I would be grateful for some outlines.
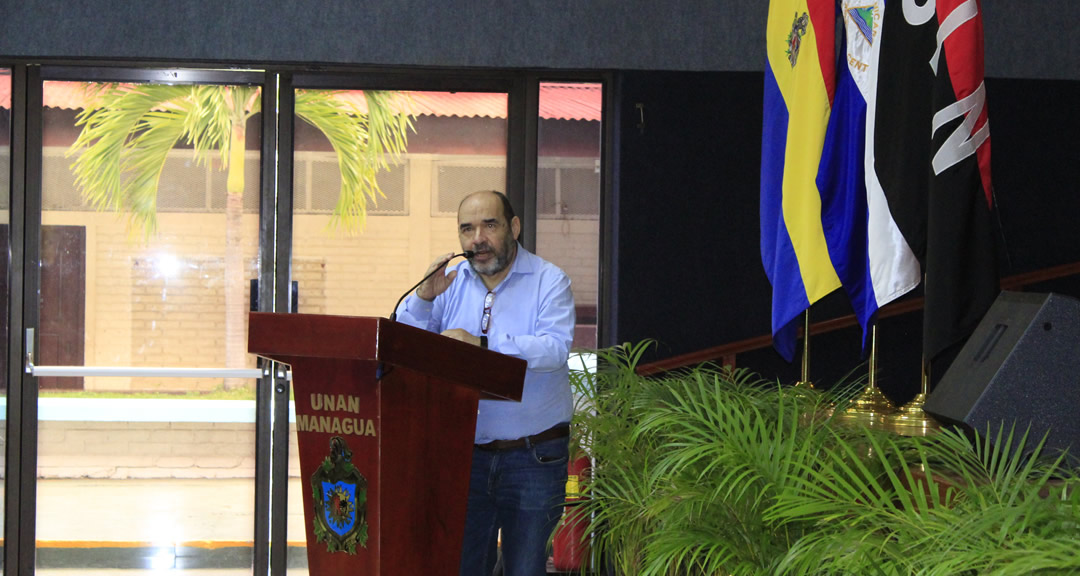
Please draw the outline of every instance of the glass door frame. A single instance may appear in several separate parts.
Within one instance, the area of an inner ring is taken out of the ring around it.
[[[525,207],[524,218],[531,223],[526,229],[534,231],[532,236],[522,241],[531,252],[536,250],[537,197],[539,124],[539,91],[541,84],[550,82],[597,83],[602,86],[602,96],[600,154],[601,161],[599,221],[599,254],[597,318],[597,347],[615,346],[616,320],[613,313],[617,299],[613,279],[617,277],[618,255],[617,215],[618,211],[617,196],[612,193],[616,180],[617,145],[619,134],[616,119],[620,117],[615,76],[612,72],[547,71],[542,73],[525,74],[524,81],[527,86],[523,132],[525,165],[524,174],[523,202]]]
[[[30,402],[35,404],[34,409],[26,410],[28,402],[24,393],[24,343],[21,336],[24,332],[25,246],[26,189],[33,184],[27,182],[29,136],[27,115],[28,101],[41,101],[39,69],[24,64],[15,64],[10,67],[12,78],[10,174],[8,295],[8,370],[4,497],[5,501],[4,536],[4,570],[16,573],[28,573],[19,559],[30,557],[29,566],[32,571],[35,543],[32,537],[24,537],[34,531],[36,465],[36,393]],[[26,430],[27,420],[31,421],[33,430]],[[36,139],[39,147],[41,138],[39,129]],[[30,85],[38,85],[35,95]],[[34,447],[27,454],[26,446]],[[40,190],[40,173],[37,186]]]

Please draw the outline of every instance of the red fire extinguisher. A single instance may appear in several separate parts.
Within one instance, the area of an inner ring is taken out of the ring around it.
[[[559,571],[578,571],[588,556],[589,548],[585,535],[587,520],[581,513],[581,508],[577,503],[582,499],[580,483],[590,465],[590,459],[583,452],[568,462],[568,477],[566,485],[566,504],[562,518],[553,538],[553,559],[554,568]]]

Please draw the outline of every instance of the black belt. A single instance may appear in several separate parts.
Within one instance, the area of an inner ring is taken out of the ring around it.
[[[475,444],[476,448],[487,451],[499,451],[514,450],[546,441],[561,438],[569,437],[569,424],[560,424],[534,435],[510,440],[496,440],[481,444]]]

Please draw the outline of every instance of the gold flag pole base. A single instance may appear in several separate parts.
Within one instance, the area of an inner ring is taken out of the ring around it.
[[[883,419],[883,426],[895,433],[904,436],[926,436],[937,432],[940,428],[940,423],[922,410],[927,396],[924,392],[919,394],[892,414],[886,415]]]
[[[871,347],[869,363],[868,384],[865,389],[848,404],[836,417],[841,423],[854,424],[862,424],[867,426],[876,427],[881,425],[883,417],[896,411],[895,406],[881,391],[877,385],[877,349],[876,336],[877,328],[876,323],[871,330]]]
[[[935,433],[940,430],[941,424],[923,409],[929,392],[930,370],[930,363],[924,358],[922,363],[921,386],[921,391],[910,401],[901,407],[897,412],[886,417],[884,423],[884,427],[899,435],[906,436],[925,436]]]
[[[845,423],[857,423],[869,426],[880,426],[884,417],[896,411],[895,407],[876,385],[870,384],[860,394],[853,399],[844,410],[836,414],[836,418]]]

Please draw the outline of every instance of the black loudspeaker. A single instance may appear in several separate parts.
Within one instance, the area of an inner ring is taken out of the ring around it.
[[[1080,300],[1057,294],[1002,292],[986,314],[925,403],[924,410],[944,423],[962,425],[967,431],[995,437],[1003,423],[1006,435],[1014,424],[1017,439],[1031,426],[1025,451],[1030,453],[1043,435],[1048,434],[1043,454],[1056,457],[1059,450],[1070,449],[1070,459],[1075,466],[1080,456]]]

